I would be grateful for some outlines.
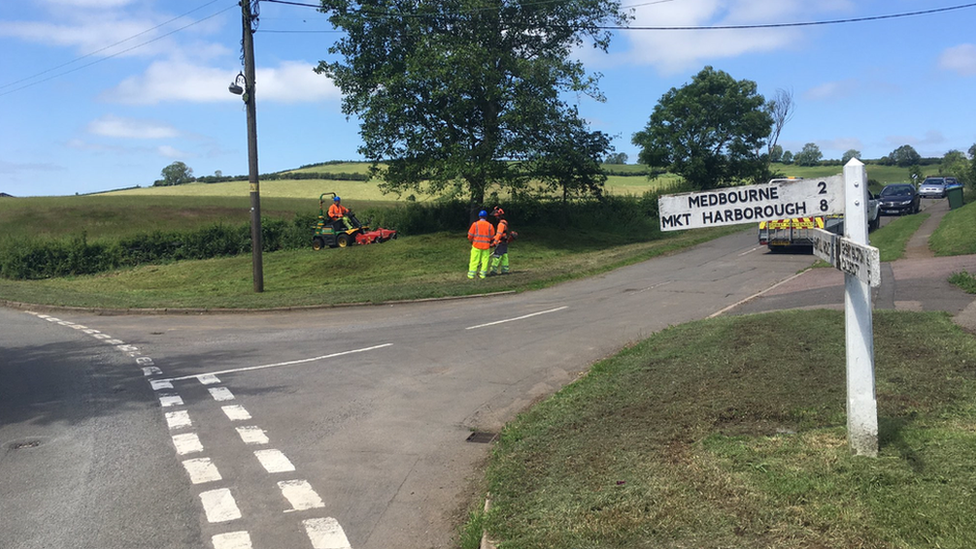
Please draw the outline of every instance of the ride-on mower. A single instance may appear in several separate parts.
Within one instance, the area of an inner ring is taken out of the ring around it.
[[[325,247],[346,247],[356,244],[382,243],[388,240],[397,238],[397,231],[383,228],[371,229],[369,225],[369,220],[364,224],[360,222],[351,211],[346,215],[353,227],[348,229],[342,219],[330,220],[326,206],[326,195],[334,198],[337,194],[329,192],[320,195],[320,211],[317,224],[313,226],[314,232],[312,240],[312,249],[319,250]]]

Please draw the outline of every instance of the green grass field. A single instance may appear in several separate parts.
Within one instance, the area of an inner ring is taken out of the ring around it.
[[[876,459],[851,456],[846,439],[843,312],[819,310],[712,319],[670,328],[592,367],[588,375],[524,414],[504,429],[488,465],[485,488],[491,495],[492,509],[485,515],[477,508],[464,539],[467,549],[475,548],[473,530],[486,529],[499,548],[546,549],[585,547],[590,549],[673,548],[969,548],[976,537],[976,479],[970,467],[976,456],[976,339],[957,328],[946,314],[878,311],[874,320],[880,453]]]

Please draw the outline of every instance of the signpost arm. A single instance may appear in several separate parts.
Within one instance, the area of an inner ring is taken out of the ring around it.
[[[878,422],[875,389],[872,306],[870,288],[868,283],[849,273],[845,273],[845,321],[847,356],[846,366],[847,390],[848,440],[853,454],[874,457],[878,455]],[[868,246],[867,202],[868,198],[866,168],[856,157],[844,166],[845,194],[845,237],[862,246]]]

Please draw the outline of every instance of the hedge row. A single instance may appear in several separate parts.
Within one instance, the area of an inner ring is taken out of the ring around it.
[[[91,274],[140,265],[231,256],[251,253],[250,224],[234,225],[215,224],[200,229],[183,232],[154,232],[111,240],[88,241],[85,233],[57,241],[27,238],[0,240],[0,277],[8,279],[34,279]],[[569,202],[528,200],[502,204],[513,229],[523,231],[528,228],[568,230],[566,235],[579,235],[592,231],[625,235],[624,242],[632,235],[642,239],[658,225],[657,197],[661,194],[683,190],[674,187],[656,192],[649,192],[640,198],[607,196],[603,198]],[[356,213],[360,220],[373,226],[396,229],[402,236],[466,230],[470,223],[469,204],[459,201],[442,201],[429,203],[408,203],[389,208],[369,208]],[[262,218],[262,247],[265,252],[309,247],[316,214],[297,214],[292,221],[274,218]],[[489,210],[496,204],[485,204],[484,208]]]

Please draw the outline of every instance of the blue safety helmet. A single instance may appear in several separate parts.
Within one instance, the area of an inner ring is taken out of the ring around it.
[[[482,218],[483,218],[487,217],[487,213],[485,210],[481,210],[479,213],[479,217]]]
[[[334,196],[333,200],[334,202],[338,202],[340,201],[340,197],[338,196]]]

